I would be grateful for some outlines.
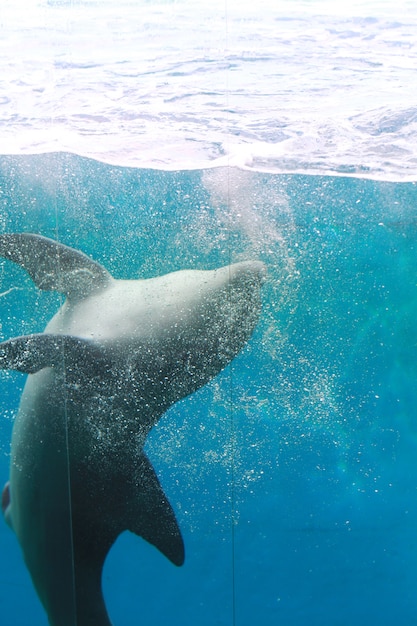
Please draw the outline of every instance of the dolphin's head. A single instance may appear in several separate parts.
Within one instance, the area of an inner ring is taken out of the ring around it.
[[[182,306],[175,324],[171,328],[171,337],[168,343],[176,352],[176,362],[170,378],[176,388],[175,395],[185,396],[206,383],[219,373],[242,349],[250,337],[258,321],[261,309],[261,287],[266,277],[266,269],[264,263],[257,261],[245,261],[210,271],[202,271],[182,272],[182,285],[188,285],[187,289],[182,291]]]
[[[247,261],[230,265],[214,271],[212,275],[213,285],[211,295],[210,280],[208,282],[209,294],[207,298],[202,290],[202,302],[201,331],[203,341],[216,352],[216,361],[221,368],[228,364],[242,349],[250,337],[258,321],[261,309],[261,287],[266,277],[266,269],[264,263],[257,261]]]

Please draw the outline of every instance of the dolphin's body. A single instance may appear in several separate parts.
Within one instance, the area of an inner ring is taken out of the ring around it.
[[[181,271],[148,280],[114,280],[106,270],[84,254],[40,236],[29,234],[0,235],[0,255],[24,267],[40,289],[62,292],[67,299],[42,333],[15,338],[0,344],[0,368],[29,373],[12,435],[10,479],[3,489],[2,506],[5,518],[18,537],[33,583],[47,613],[51,626],[110,626],[101,588],[102,567],[109,549],[123,530],[130,530],[150,542],[177,566],[184,562],[184,546],[177,520],[143,448],[146,435],[169,406],[204,385],[226,366],[247,342],[257,322],[260,310],[260,286],[266,273],[262,262],[252,261],[234,264],[214,271]]]

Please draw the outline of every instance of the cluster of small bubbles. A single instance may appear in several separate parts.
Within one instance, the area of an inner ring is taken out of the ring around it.
[[[16,417],[16,410],[9,409],[5,409],[2,413],[2,418],[9,421],[14,421]],[[7,375],[7,371],[5,374]]]
[[[262,177],[253,172],[228,167],[207,170],[203,173],[202,184],[208,192],[217,227],[217,246],[224,249],[227,255],[237,261],[249,258],[260,258],[266,262],[268,269],[268,279],[269,290],[273,292],[270,300],[278,306],[288,297],[288,291],[297,273],[295,260],[288,243],[288,234],[294,231],[294,219],[285,191],[270,184],[266,184]]]
[[[240,482],[240,486],[245,490],[249,491],[252,495],[254,492],[254,484],[258,482],[264,478],[264,470],[262,469],[258,471],[254,468],[248,468],[243,471]]]
[[[196,424],[192,398],[181,404],[179,411],[174,407],[168,411],[167,419],[163,418],[148,438],[146,448],[163,483],[168,472],[166,479],[173,476],[173,468],[177,468],[178,473],[175,490],[182,514],[186,516],[186,522],[191,530],[198,528],[203,522],[203,514],[212,516],[220,532],[230,530],[231,516],[236,522],[238,514],[236,502],[232,495],[234,489],[239,488],[246,489],[246,485],[257,480],[260,473],[257,467],[253,473],[243,462],[244,455],[231,421],[231,401],[229,393],[230,381],[221,378],[212,382],[204,392],[206,396],[203,413],[199,404],[199,420]],[[192,496],[193,491],[198,491],[201,500],[196,510]],[[178,424],[178,414],[181,414],[182,423]]]

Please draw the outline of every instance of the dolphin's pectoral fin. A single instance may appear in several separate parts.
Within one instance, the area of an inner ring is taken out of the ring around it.
[[[136,470],[130,480],[134,481],[132,485],[132,502],[129,502],[125,527],[143,538],[154,546],[175,565],[180,566],[184,563],[184,545],[181,533],[173,510],[163,491],[156,474],[148,458],[142,453],[139,458]]]
[[[16,337],[0,344],[0,368],[15,370],[25,373],[32,374],[48,366],[56,366],[58,359],[63,360],[61,342],[56,340],[55,336],[42,334],[34,334],[32,335]]]
[[[39,235],[26,233],[6,234],[0,235],[0,256],[18,264],[27,271],[38,288],[47,291],[57,291],[66,295],[69,299],[85,297],[94,291],[107,285],[113,279],[106,269],[83,253]]]
[[[41,333],[13,338],[0,344],[0,369],[7,369],[14,370],[29,374],[33,374],[46,367],[69,367],[79,369],[89,367],[92,374],[97,366],[102,368],[105,357],[103,350],[93,342],[68,335],[50,334]]]

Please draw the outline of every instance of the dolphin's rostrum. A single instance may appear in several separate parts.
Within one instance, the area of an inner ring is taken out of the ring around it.
[[[18,337],[0,344],[0,368],[17,370],[28,374],[12,435],[10,479],[3,489],[2,506],[6,521],[17,535],[29,572],[52,626],[111,626],[102,594],[101,575],[106,555],[120,533],[129,530],[144,538],[178,566],[184,562],[184,546],[177,520],[143,448],[146,435],[169,406],[206,384],[238,354],[252,333],[260,314],[260,287],[266,274],[263,263],[256,261],[241,262],[210,271],[180,271],[148,280],[115,280],[103,267],[80,252],[36,234],[0,234],[0,255],[22,266],[40,289],[57,291],[66,295],[66,300],[42,333]]]

